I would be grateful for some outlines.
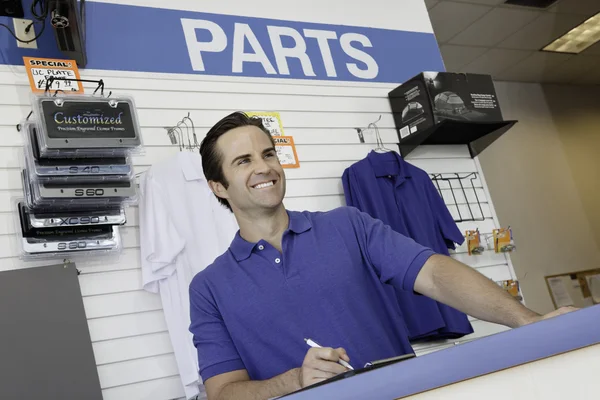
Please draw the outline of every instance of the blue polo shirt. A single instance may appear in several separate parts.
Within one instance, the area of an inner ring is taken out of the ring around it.
[[[345,347],[353,367],[363,367],[367,362],[413,352],[393,290],[412,292],[418,273],[433,251],[394,231],[380,221],[351,207],[343,207],[327,212],[289,212],[289,226],[282,238],[282,253],[263,240],[256,243],[246,242],[238,233],[227,252],[217,258],[213,264],[195,276],[190,286],[191,320],[190,330],[198,352],[199,370],[204,381],[215,375],[246,368],[252,380],[267,379],[302,365],[308,348],[303,339],[310,338],[325,347]]]
[[[378,153],[371,151],[366,158],[354,164],[344,171],[342,179],[347,205],[355,207],[382,221],[396,231],[441,254],[449,255],[448,248],[454,248],[454,243],[462,243],[464,239],[440,195],[426,172],[406,162],[395,152]],[[404,291],[397,291],[398,302],[408,329],[411,340],[439,338],[456,338],[473,332],[472,327],[464,313],[428,298]]]

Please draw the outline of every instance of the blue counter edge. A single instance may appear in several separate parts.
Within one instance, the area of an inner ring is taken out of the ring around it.
[[[600,305],[587,308],[519,328],[503,332],[420,357],[292,395],[284,397],[291,400],[340,398],[349,399],[397,399],[531,362],[600,343]]]

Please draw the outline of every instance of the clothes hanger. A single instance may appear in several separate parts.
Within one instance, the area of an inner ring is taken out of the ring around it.
[[[172,127],[165,127],[166,131],[167,129],[167,134],[170,140],[171,144],[177,144],[179,148],[179,151],[181,151],[185,148],[184,135],[182,130],[180,127],[181,122],[176,125]]]
[[[382,153],[389,152],[393,152],[393,150],[386,148],[383,142],[378,128],[377,123],[381,120],[382,116],[380,115],[378,119],[368,125],[368,129],[373,129],[375,133],[377,146],[374,150],[375,152]]]
[[[194,149],[194,146],[192,146],[190,135],[190,129],[189,125],[185,122],[185,118],[178,123],[178,125],[180,124],[185,125],[186,129],[187,143],[188,143],[186,149],[190,150]]]
[[[178,144],[179,149],[180,153],[184,148],[184,145],[183,132],[180,127],[176,125],[174,128],[176,130],[178,138],[177,142]]]
[[[199,141],[198,143],[197,136],[195,131],[195,127],[193,121],[190,117],[190,113],[188,111],[188,115],[185,117],[184,117],[182,121],[188,120],[190,123],[192,127],[192,134],[194,142],[194,145],[192,146],[199,148],[200,146]]]
[[[169,138],[172,145],[178,144],[177,143],[176,133],[173,127],[163,128],[167,130],[167,134]]]

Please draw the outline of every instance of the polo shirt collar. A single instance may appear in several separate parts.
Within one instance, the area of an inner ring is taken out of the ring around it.
[[[198,153],[194,153],[187,151],[183,151],[178,153],[178,159],[183,172],[184,176],[187,181],[200,180],[204,180],[205,178],[202,167],[201,157]]]
[[[308,219],[303,213],[299,212],[291,211],[287,211],[289,218],[289,226],[288,230],[298,234],[308,231],[312,226],[311,222]]]
[[[238,262],[242,261],[249,258],[257,243],[251,243],[242,238],[239,229],[235,237],[230,246],[230,250]],[[287,211],[289,218],[289,223],[288,230],[297,234],[303,233],[311,229],[312,225],[308,218],[302,212]]]
[[[250,257],[250,255],[257,243],[252,243],[247,241],[241,237],[239,229],[238,230],[233,241],[232,242],[229,248],[235,258],[238,262],[242,261]]]
[[[409,170],[406,166],[406,162],[402,158],[397,152],[393,151],[383,153],[379,153],[372,151],[368,154],[367,159],[371,166],[376,177],[379,178],[381,177],[396,176],[396,186],[402,184],[407,178],[411,178]]]

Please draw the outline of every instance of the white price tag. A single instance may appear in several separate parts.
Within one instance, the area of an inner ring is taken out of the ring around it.
[[[48,88],[51,90],[59,90],[75,92],[79,90],[79,86],[80,82],[68,80],[68,78],[77,79],[77,78],[73,70],[55,70],[32,68],[31,71],[37,89],[46,90],[47,84],[50,77],[59,78],[52,81]]]
[[[247,112],[247,115],[261,118],[264,126],[269,132],[273,136],[284,136],[283,124],[282,123],[281,118],[278,112]]]
[[[279,161],[283,168],[297,168],[300,166],[294,143],[292,137],[288,136],[282,136],[278,137],[274,137],[275,144],[275,148],[278,156]]]

